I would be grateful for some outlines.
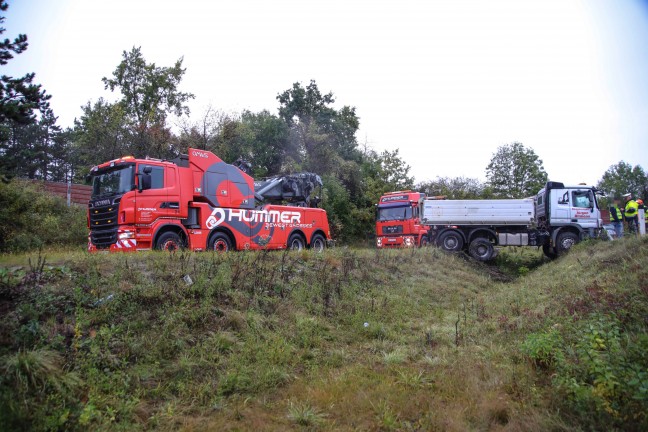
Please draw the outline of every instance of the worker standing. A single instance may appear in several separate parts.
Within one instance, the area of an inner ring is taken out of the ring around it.
[[[648,225],[648,210],[645,205],[642,199],[637,199],[636,201],[640,210],[644,210],[644,230]],[[641,222],[642,221],[638,220],[640,234],[642,233],[641,228]]]
[[[625,204],[625,218],[628,225],[628,231],[633,234],[637,234],[638,224],[638,210],[639,206],[636,201],[632,199],[632,193],[628,193],[624,195],[626,203]]]
[[[617,238],[623,238],[623,213],[619,207],[620,203],[620,199],[617,197],[615,197],[613,203],[609,208],[610,217],[610,221],[614,228]]]

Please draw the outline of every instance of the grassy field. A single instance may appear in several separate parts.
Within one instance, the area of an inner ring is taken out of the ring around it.
[[[532,248],[504,251],[493,265],[484,265],[434,249],[388,251],[336,249],[322,253],[193,253],[112,255],[50,250],[42,254],[0,256],[0,430],[457,430],[645,430],[648,426],[648,240],[633,239],[614,242],[581,244],[565,257],[550,263]]]

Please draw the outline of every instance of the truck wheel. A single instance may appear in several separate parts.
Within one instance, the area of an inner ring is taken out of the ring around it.
[[[556,247],[558,254],[564,253],[568,250],[579,241],[578,235],[572,232],[567,231],[559,234],[557,240],[557,247]]]
[[[422,236],[420,242],[420,246],[421,248],[426,247],[429,245],[429,241],[427,236]]]
[[[326,247],[326,242],[324,238],[321,234],[315,234],[312,239],[311,241],[310,248],[315,251],[319,253],[323,251]]]
[[[557,254],[554,248],[552,247],[548,244],[544,244],[542,247],[544,255],[549,258],[553,260],[553,259],[557,258]]]
[[[486,262],[492,259],[494,254],[494,248],[492,243],[488,239],[484,238],[476,238],[470,243],[469,248],[469,253],[471,257],[478,261]]]
[[[226,252],[232,250],[232,245],[230,239],[225,233],[219,232],[210,237],[208,248],[210,251],[221,252]]]
[[[456,252],[460,251],[463,247],[464,243],[462,236],[458,232],[454,231],[445,231],[438,239],[437,243],[444,251],[451,252]]]
[[[290,250],[295,250],[299,251],[305,248],[305,243],[303,239],[299,234],[295,233],[290,236],[288,240],[287,247]]]
[[[172,252],[177,250],[184,249],[185,245],[179,235],[174,232],[168,232],[161,234],[156,243],[156,249],[168,251]]]

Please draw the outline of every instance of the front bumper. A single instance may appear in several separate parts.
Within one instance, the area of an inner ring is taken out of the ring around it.
[[[376,248],[401,248],[416,247],[416,241],[415,237],[411,236],[381,236],[376,238]]]

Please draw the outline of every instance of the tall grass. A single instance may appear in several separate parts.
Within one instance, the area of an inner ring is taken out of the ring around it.
[[[646,412],[646,402],[641,399],[643,356],[648,302],[646,285],[647,241],[633,240],[582,245],[554,263],[528,257],[509,259],[511,269],[520,263],[529,271],[515,272],[481,265],[431,249],[390,251],[336,249],[324,252],[250,252],[223,254],[177,252],[173,254],[152,252],[125,255],[47,254],[36,283],[26,255],[3,258],[8,264],[0,273],[0,304],[5,318],[0,323],[0,429],[212,430],[289,429],[350,430],[516,430],[641,429],[645,418],[626,414]],[[589,355],[597,361],[583,361]]]

